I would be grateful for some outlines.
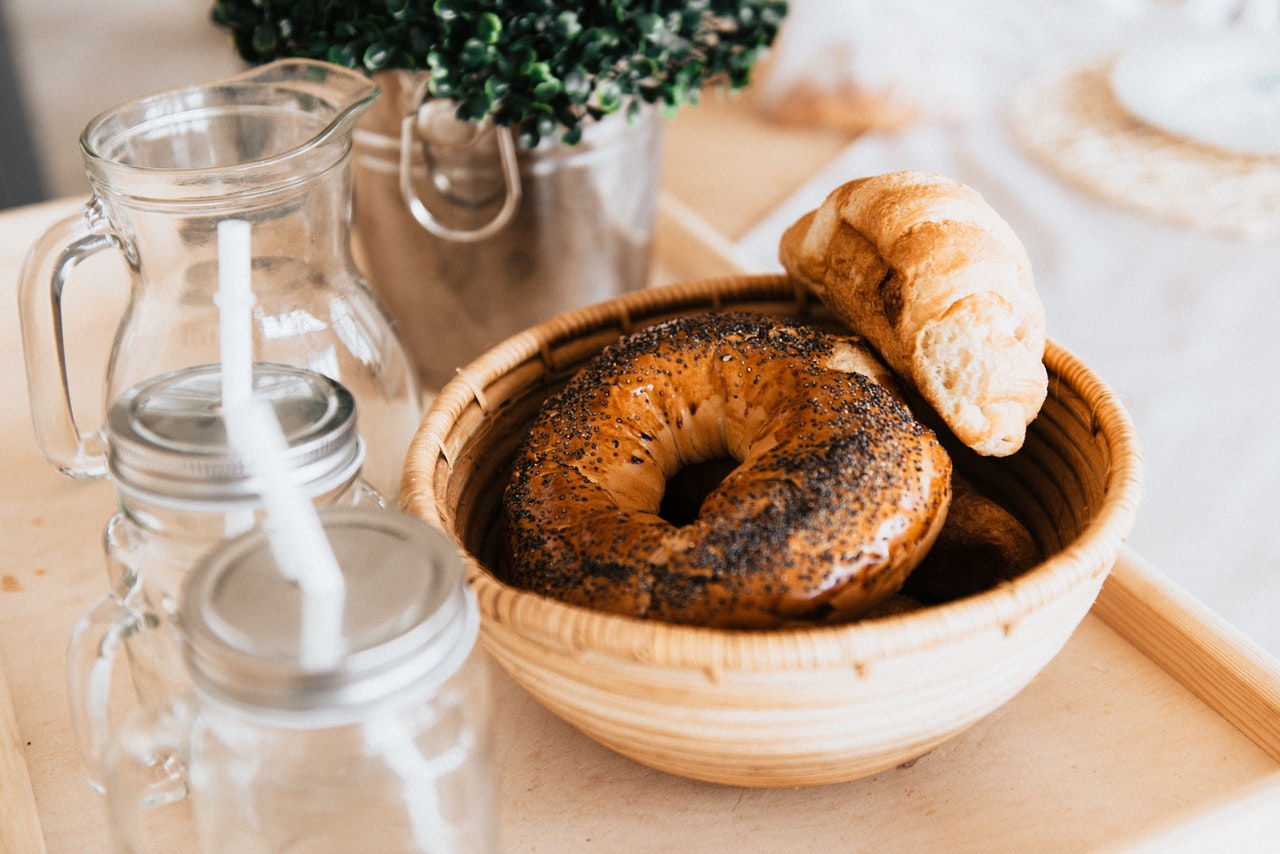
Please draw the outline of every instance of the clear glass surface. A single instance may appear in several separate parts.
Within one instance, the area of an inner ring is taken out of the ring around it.
[[[61,325],[62,299],[74,297],[74,265],[86,255],[112,248],[123,255],[131,275],[131,295],[107,362],[105,405],[139,381],[178,368],[218,362],[217,224],[224,219],[246,219],[251,225],[254,358],[312,369],[342,383],[355,397],[367,450],[365,477],[390,499],[398,493],[403,453],[422,413],[416,373],[387,317],[355,265],[350,251],[352,127],[378,91],[364,77],[331,65],[285,60],[224,81],[142,97],[105,113],[88,124],[80,142],[95,197],[84,211],[58,224],[36,244],[22,275],[20,299],[28,384],[40,447],[52,464],[71,476],[99,476],[103,470],[101,429],[77,424],[66,380]]]

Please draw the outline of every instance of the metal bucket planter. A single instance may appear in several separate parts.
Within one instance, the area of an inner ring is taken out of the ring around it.
[[[448,102],[426,100],[422,73],[395,71],[374,76],[384,94],[357,127],[354,144],[354,229],[362,267],[387,308],[428,389],[438,389],[464,365],[496,343],[550,316],[643,287],[648,278],[651,235],[657,200],[663,124],[656,110],[647,109],[633,122],[618,114],[591,125],[574,147],[547,140],[532,150],[517,147],[508,129],[457,121]]]

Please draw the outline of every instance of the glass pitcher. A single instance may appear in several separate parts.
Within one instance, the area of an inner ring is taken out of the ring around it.
[[[281,60],[224,80],[145,96],[111,109],[89,122],[80,139],[93,196],[84,209],[54,225],[32,247],[20,280],[20,312],[29,392],[38,445],[50,463],[69,477],[100,477],[106,469],[102,426],[83,430],[73,411],[62,327],[64,289],[77,262],[108,247],[121,253],[130,271],[131,293],[107,362],[104,409],[122,392],[147,378],[184,367],[218,362],[217,223],[228,218],[247,220],[251,226],[254,358],[309,369],[339,381],[357,399],[367,454],[364,476],[390,500],[398,494],[402,457],[422,412],[416,371],[386,315],[355,266],[350,249],[352,132],[356,121],[380,92],[366,77],[338,66],[303,60]]]

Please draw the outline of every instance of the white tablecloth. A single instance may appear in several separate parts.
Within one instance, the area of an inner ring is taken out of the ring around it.
[[[1007,219],[1026,245],[1046,309],[1050,336],[1082,358],[1119,393],[1135,421],[1145,458],[1145,499],[1129,545],[1271,653],[1280,656],[1280,336],[1280,244],[1252,244],[1166,224],[1084,195],[1025,157],[998,120],[958,128],[919,127],[894,135],[867,136],[852,145],[740,241],[738,249],[762,271],[780,270],[776,249],[782,231],[835,187],[851,178],[897,169],[922,169],[950,175],[976,188]]]

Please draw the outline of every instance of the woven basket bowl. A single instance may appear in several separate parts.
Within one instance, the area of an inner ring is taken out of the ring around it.
[[[1140,460],[1132,425],[1115,395],[1074,356],[1051,344],[1046,357],[1050,378],[1049,397],[1021,452],[1004,459],[979,458],[962,448],[952,451],[956,467],[1023,519],[1048,558],[1017,578],[965,598],[848,625],[767,631],[716,630],[631,619],[575,607],[505,585],[494,576],[500,535],[499,511],[512,457],[538,404],[618,336],[664,318],[709,310],[745,310],[787,316],[838,328],[822,305],[806,297],[784,276],[751,276],[654,288],[554,318],[499,344],[460,372],[434,400],[409,448],[402,486],[403,509],[445,529],[463,551],[482,612],[482,642],[498,663],[543,705],[598,742],[640,763],[688,778],[752,787],[795,787],[852,780],[912,759],[953,737],[1014,696],[1053,658],[1088,611],[1133,524],[1139,497]]]

